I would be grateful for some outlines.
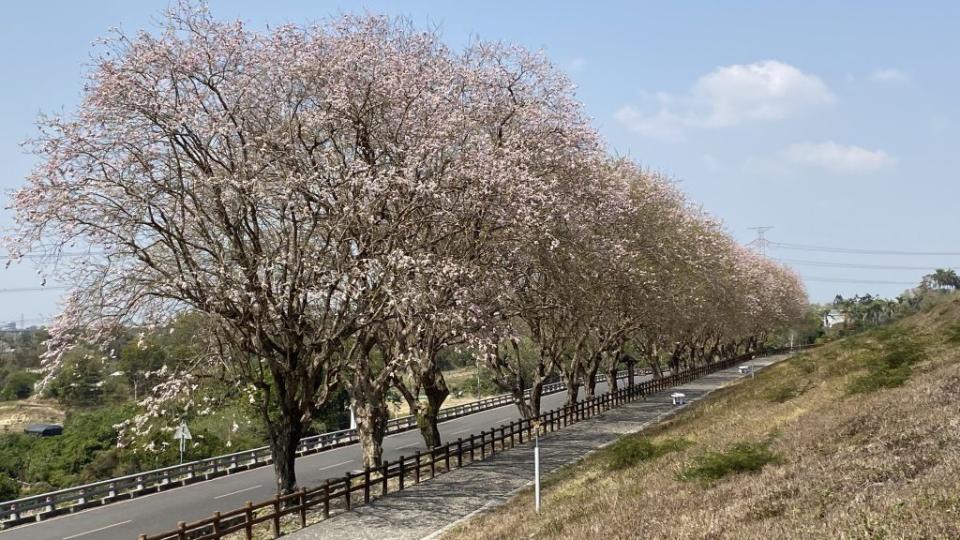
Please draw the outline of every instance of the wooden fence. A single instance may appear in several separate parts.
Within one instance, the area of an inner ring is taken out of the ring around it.
[[[450,442],[427,451],[385,462],[379,467],[348,473],[338,479],[328,479],[318,487],[306,489],[257,503],[247,502],[245,506],[228,512],[217,512],[210,517],[189,523],[179,522],[176,529],[154,535],[140,534],[139,540],[218,540],[234,533],[242,533],[247,540],[252,540],[255,526],[270,522],[274,538],[281,535],[281,518],[290,515],[299,516],[299,527],[306,527],[308,510],[316,509],[324,519],[329,518],[332,505],[349,510],[356,504],[367,503],[373,498],[387,495],[392,485],[395,492],[442,473],[511,448],[530,440],[537,429],[542,433],[551,432],[656,392],[692,381],[712,372],[731,367],[755,357],[751,354],[696,367],[660,378],[650,380],[543,413],[535,419],[522,419]]]

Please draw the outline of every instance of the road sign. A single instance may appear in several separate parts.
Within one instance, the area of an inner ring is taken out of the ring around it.
[[[185,423],[181,423],[175,430],[174,435],[174,439],[179,441],[180,462],[182,465],[187,440],[192,440],[192,436],[188,427]]]
[[[174,435],[174,439],[183,441],[186,440],[192,440],[192,436],[188,427],[185,423],[183,423],[176,428]]]

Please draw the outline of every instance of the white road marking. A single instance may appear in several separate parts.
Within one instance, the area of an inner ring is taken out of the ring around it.
[[[69,536],[63,538],[63,540],[69,540],[90,534],[103,531],[111,528],[131,523],[132,520],[125,521],[106,526],[96,529],[84,532]]]
[[[506,417],[508,418],[503,418],[496,421],[496,423],[501,424],[514,421],[514,418],[512,417]]]
[[[456,435],[472,431],[473,428],[469,428],[461,430],[452,432],[451,435]]]
[[[220,495],[212,498],[216,500],[230,496],[260,488],[263,484],[259,484],[254,486],[246,488]]]
[[[397,450],[400,450],[413,447],[419,446],[419,443],[415,442],[413,443],[398,447]]]
[[[324,467],[317,469],[320,471],[326,470],[341,466],[352,462],[354,460],[348,460],[342,462]]]

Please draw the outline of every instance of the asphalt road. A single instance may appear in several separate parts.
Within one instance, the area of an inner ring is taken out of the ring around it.
[[[275,496],[274,468],[266,466],[166,491],[58,517],[0,532],[0,540],[88,540],[113,539],[134,540],[142,533],[153,534],[174,529],[178,521],[193,521],[211,516],[215,511],[223,512],[240,507],[247,501],[261,501]],[[297,474],[300,485],[310,487],[320,484],[327,478],[341,477],[345,472],[361,468],[362,450],[355,444],[303,457],[297,460]],[[442,422],[439,429],[445,442],[516,420],[521,416],[513,404]],[[413,430],[388,436],[384,439],[384,459],[393,460],[401,455],[410,456],[418,449],[425,450],[419,431]],[[540,409],[545,411],[561,406],[565,399],[565,391],[543,397]],[[606,384],[598,382],[597,393],[606,392]],[[637,376],[637,382],[644,380],[649,376]]]

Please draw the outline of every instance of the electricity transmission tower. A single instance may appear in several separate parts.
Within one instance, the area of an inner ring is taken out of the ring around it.
[[[766,256],[767,249],[770,243],[764,236],[766,232],[774,228],[773,226],[761,226],[759,227],[752,227],[748,230],[754,230],[757,234],[757,238],[752,241],[747,245],[755,248],[761,255]]]

